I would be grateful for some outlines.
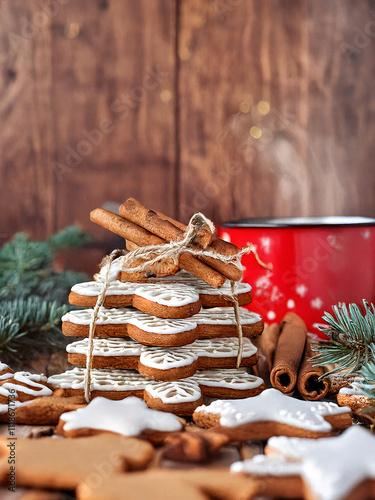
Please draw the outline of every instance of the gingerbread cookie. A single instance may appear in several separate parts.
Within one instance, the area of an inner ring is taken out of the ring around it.
[[[104,479],[96,488],[94,485],[82,484],[77,488],[77,500],[123,500],[125,491],[127,500],[205,500],[212,499],[229,500],[252,499],[260,487],[260,483],[244,477],[239,477],[222,468],[212,469],[176,470],[170,469],[153,469],[142,472],[137,472],[130,474],[117,474],[108,479]]]
[[[203,406],[196,409],[193,415],[193,419],[198,426],[205,427],[218,427],[223,432],[230,436],[234,440],[267,439],[272,436],[282,435],[314,438],[331,435],[333,431],[343,429],[351,425],[350,408],[340,407],[334,403],[301,401],[283,394],[275,389],[267,389],[257,396],[241,400],[232,401],[226,400],[216,400],[208,406]]]
[[[129,282],[124,284],[121,296],[121,304],[117,303],[112,303],[112,305],[127,307],[131,306],[148,314],[163,318],[184,318],[189,317],[197,313],[201,308],[201,304],[198,293],[191,287],[180,284],[172,284],[150,283],[146,284]],[[89,282],[74,285],[69,296],[69,302],[76,305],[95,305],[97,297],[101,290],[103,284],[95,282]],[[96,290],[96,296],[89,295],[91,299],[89,304],[84,295],[78,294],[75,290],[83,290],[86,294],[90,294],[89,290],[93,285]],[[111,303],[107,298],[113,296],[113,283],[111,283],[106,294],[107,300],[103,303],[106,306]],[[120,292],[116,291],[118,297]]]
[[[359,426],[352,426],[339,436],[314,440],[308,439],[281,437],[274,437],[269,440],[266,449],[267,456],[259,455],[249,460],[235,463],[231,466],[231,471],[237,473],[250,474],[252,479],[263,480],[263,488],[262,493],[266,496],[278,496],[287,494],[289,498],[302,498],[320,500],[341,500],[368,499],[375,498],[375,437],[371,432]]]
[[[162,319],[131,308],[103,308],[99,311],[96,326],[96,335],[100,337],[131,337],[145,345],[170,346],[179,346],[191,343],[198,338],[237,337],[238,333],[235,316],[233,308],[223,308],[203,309],[197,314],[190,318],[180,319]],[[62,330],[65,336],[88,337],[92,313],[91,308],[69,312],[62,317]],[[241,307],[240,312],[240,319],[244,336],[252,336],[259,335],[263,329],[263,323],[260,316]]]
[[[56,430],[57,433],[68,437],[76,437],[86,435],[90,435],[97,432],[110,432],[133,437],[147,437],[159,441],[164,439],[169,433],[174,432],[181,431],[183,427],[180,419],[169,413],[161,412],[148,408],[145,402],[136,397],[132,397],[117,401],[99,397],[97,397],[88,404],[85,408],[81,409],[61,415],[59,424]]]
[[[108,288],[104,304],[105,307],[127,307],[131,305],[137,307],[133,302],[133,297],[138,294],[150,289],[158,289],[159,286],[166,287],[170,290],[189,290],[193,295],[195,301],[198,293],[201,306],[206,307],[218,307],[233,306],[233,301],[228,298],[232,295],[230,282],[228,280],[219,290],[213,287],[187,273],[182,272],[172,277],[158,278],[150,279],[148,283],[142,283],[124,282],[117,280],[111,281]],[[103,281],[91,281],[74,285],[69,296],[69,302],[74,305],[86,307],[94,307],[98,296],[103,286]],[[252,300],[251,286],[246,283],[235,283],[234,293],[240,305],[248,305]],[[152,298],[147,296],[147,300],[153,302]],[[148,312],[152,304],[149,304],[146,312]],[[158,315],[152,310],[151,314]],[[183,317],[180,313],[177,317]],[[165,317],[175,317],[173,316],[162,316]]]
[[[356,414],[368,409],[372,408],[375,413],[375,408],[373,399],[370,398],[357,389],[355,388],[345,387],[341,388],[337,396],[337,401],[340,406],[345,406],[351,408],[352,412]]]
[[[230,397],[237,398],[250,397],[260,393],[265,387],[262,379],[248,373],[243,369],[217,369],[200,371],[196,372],[194,376],[176,381],[161,382],[145,377],[134,371],[128,370],[92,369],[91,381],[92,397],[102,396],[111,399],[122,399],[129,396],[136,396],[144,399],[150,407],[180,415],[190,415],[196,407],[203,403],[203,397]],[[78,395],[84,395],[85,369],[77,367],[64,373],[51,376],[47,381],[56,389],[63,389],[62,394],[67,396]]]
[[[52,396],[35,397],[35,399],[22,403],[16,404],[16,405],[13,411],[11,405],[9,411],[0,414],[0,422],[9,422],[13,417],[16,424],[39,425],[54,425],[58,423],[61,414],[84,407],[86,403],[83,396],[64,397]]]
[[[37,374],[32,374],[28,372],[14,372],[5,363],[0,363],[0,422],[16,421],[21,423],[17,418],[22,416],[23,412],[22,408],[29,404],[36,398],[40,396],[49,396],[53,394],[47,383],[47,377]]]
[[[118,435],[102,435],[73,439],[59,439],[48,437],[33,439],[19,437],[13,441],[5,436],[0,436],[0,448],[2,457],[0,461],[0,479],[6,484],[9,473],[9,465],[8,461],[10,446],[14,446],[16,453],[16,476],[17,486],[54,489],[73,490],[82,482],[92,486],[96,486],[106,477],[128,470],[138,470],[147,466],[153,455],[153,448],[150,443],[131,437],[122,437],[120,440]]]
[[[198,339],[190,345],[172,348],[144,346],[133,340],[118,338],[108,339],[94,338],[93,343],[93,368],[137,369],[142,375],[158,380],[175,380],[192,376],[198,369],[203,370],[215,368],[235,368],[239,344],[238,338],[216,339]],[[86,367],[86,358],[89,347],[88,338],[70,344],[66,347],[68,354],[68,360],[71,364]],[[241,366],[253,366],[257,361],[256,348],[249,339],[243,338],[243,345]]]

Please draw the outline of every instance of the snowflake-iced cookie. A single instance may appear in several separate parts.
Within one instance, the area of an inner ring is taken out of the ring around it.
[[[334,403],[301,401],[283,394],[275,389],[267,389],[256,397],[233,401],[223,400],[215,401],[208,406],[203,406],[196,409],[193,416],[195,423],[202,427],[215,427],[220,426],[221,430],[235,440],[262,439],[267,439],[272,436],[282,435],[314,438],[331,435],[333,431],[345,428],[351,425],[350,408],[340,407]]]
[[[144,399],[150,407],[180,415],[187,415],[192,413],[196,407],[204,402],[203,397],[226,397],[239,398],[255,396],[265,389],[264,381],[258,377],[247,373],[245,368],[224,370],[218,369],[198,371],[194,376],[177,381],[161,382],[141,375],[135,371],[127,370],[93,369],[91,376],[92,397],[102,396],[111,399],[123,399],[130,396],[136,396]],[[49,384],[56,389],[61,389],[61,393],[66,396],[83,395],[85,383],[85,369],[77,367],[64,373],[51,376],[48,380]]]
[[[303,498],[315,500],[354,500],[375,498],[375,438],[371,432],[359,426],[352,426],[339,436],[314,440],[308,439],[281,437],[274,437],[269,440],[266,449],[267,456],[259,455],[250,460],[234,463],[231,468],[232,472],[250,474],[252,478],[259,480],[264,479],[262,494],[279,496],[287,493],[289,498]]]
[[[117,401],[107,399],[107,398],[98,397],[93,400],[86,407],[79,410],[61,415],[59,424],[57,428],[57,433],[69,437],[75,437],[94,434],[100,432],[110,432],[120,434],[124,436],[140,437],[146,437],[152,440],[159,441],[166,437],[167,433],[181,431],[183,427],[181,420],[174,415],[166,412],[161,412],[148,408],[145,402],[136,397],[132,397]]]
[[[123,283],[111,282],[106,294],[105,306],[117,306],[127,307],[132,306],[146,313],[163,318],[184,318],[189,317],[199,312],[201,305],[199,294],[191,287],[183,284],[155,283]],[[94,306],[103,284],[99,282],[87,282],[74,285],[69,296],[69,302],[75,305],[86,306]],[[121,298],[121,301],[110,299],[114,297]]]
[[[179,346],[191,343],[198,338],[238,337],[238,332],[233,308],[221,308],[203,309],[197,314],[190,318],[178,319],[165,319],[152,316],[132,308],[101,308],[96,324],[96,335],[100,337],[125,337],[129,336],[145,345],[170,346]],[[83,337],[88,337],[92,313],[91,308],[69,312],[62,317],[62,329],[64,334],[68,336]],[[241,307],[240,312],[240,319],[244,336],[250,337],[258,335],[263,331],[263,323],[260,316]]]
[[[140,287],[154,287],[160,285],[167,285],[173,288],[181,286],[194,290],[199,296],[201,306],[206,307],[218,307],[233,306],[233,302],[228,297],[232,295],[230,282],[226,281],[220,289],[217,289],[196,278],[188,273],[182,271],[175,276],[160,278],[151,278],[147,284],[143,283],[123,282],[116,279],[112,280],[107,291],[104,306],[107,307],[126,307],[132,305],[132,298],[136,291]],[[69,297],[69,303],[84,307],[94,307],[98,296],[103,285],[99,275],[99,281],[94,281],[79,283],[72,287]],[[235,283],[234,288],[235,295],[240,305],[248,305],[252,300],[251,286],[246,283]]]
[[[159,380],[175,380],[191,376],[198,370],[205,370],[215,368],[235,368],[239,343],[238,338],[216,339],[198,339],[190,345],[172,348],[143,346],[134,340],[117,338],[109,339],[102,339],[98,338],[93,340],[93,368],[137,369],[142,375]],[[85,367],[88,348],[88,338],[67,345],[68,361],[73,365]],[[253,366],[257,361],[256,348],[249,339],[244,337],[241,366]]]

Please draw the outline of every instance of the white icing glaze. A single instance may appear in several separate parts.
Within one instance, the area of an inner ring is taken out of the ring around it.
[[[237,390],[248,390],[256,388],[263,384],[263,380],[262,379],[248,373],[244,367],[239,369],[217,369],[198,371],[192,378],[202,385],[212,387],[219,387]]]
[[[39,382],[47,382],[47,378],[44,376],[22,371],[24,372],[15,372],[12,377],[11,381],[3,383],[0,387],[0,394],[3,396],[8,397],[11,389],[17,393],[22,393],[36,397],[41,396],[48,396],[52,394],[52,391],[45,385]]]
[[[155,382],[157,383],[147,385],[146,390],[151,397],[161,399],[164,404],[173,404],[178,403],[178,404],[196,401],[200,399],[201,395],[199,384],[193,380],[193,376],[188,378],[175,381],[161,382]]]
[[[99,311],[97,325],[127,324],[131,324],[145,331],[152,333],[167,334],[171,334],[193,330],[199,325],[224,325],[235,326],[236,324],[233,308],[221,308],[203,309],[197,314],[189,318],[177,319],[165,319],[150,315],[133,308],[127,307],[122,307],[118,308],[103,308]],[[68,312],[62,317],[62,321],[86,326],[90,324],[93,309],[83,309]],[[241,308],[240,315],[242,325],[247,325],[256,323],[261,321],[261,317],[257,314]]]
[[[351,387],[344,387],[339,390],[339,394],[350,395],[365,396],[361,390],[359,389],[361,388]]]
[[[329,415],[341,414],[350,412],[349,408],[345,407],[340,407],[333,403],[302,401],[285,395],[275,389],[267,389],[257,396],[240,400],[219,400],[215,401],[208,406],[202,406],[195,411],[204,411],[207,413],[220,414],[220,424],[224,426],[232,427],[253,422],[268,421],[273,421],[283,423],[297,427],[315,431],[328,432],[332,429],[331,425],[322,417]]]
[[[4,414],[9,412],[9,409],[13,410],[17,408],[25,406],[31,403],[33,401],[31,400],[27,400],[29,401],[22,402],[15,400],[14,399],[12,403],[9,407],[8,404],[0,404],[0,414]]]
[[[11,370],[11,368],[6,364],[2,362],[0,362],[0,372],[4,371],[5,370],[9,372],[12,372],[13,374],[13,370]]]
[[[129,322],[131,324],[137,327],[142,330],[150,333],[165,334],[176,334],[191,331],[197,329],[197,324],[194,320],[194,317],[190,318],[178,319],[165,319],[154,316],[149,315],[143,312],[141,317],[141,315],[134,316]]]
[[[140,356],[140,362],[145,366],[161,370],[166,370],[174,368],[178,368],[188,366],[198,359],[198,355],[193,352],[188,352],[188,350],[180,348],[175,348],[163,349],[156,347],[149,347],[144,349]]]
[[[97,338],[93,338],[93,356],[135,356],[140,357],[142,350],[142,345],[132,339],[114,338],[107,339]],[[87,354],[90,339],[86,338],[67,345],[66,350],[68,353]]]
[[[281,453],[287,458],[299,459],[302,463],[301,468],[301,475],[313,493],[314,498],[321,500],[342,500],[360,484],[367,479],[375,480],[375,436],[365,428],[355,425],[346,430],[339,437],[325,438],[314,440],[296,438],[274,437],[269,440],[269,446]]]
[[[175,381],[159,382],[147,377],[141,375],[134,371],[130,370],[93,369],[91,379],[91,389],[101,391],[122,391],[141,390],[146,389],[151,396],[162,399],[164,403],[169,403],[195,401],[201,397],[200,384],[215,387],[229,387],[233,389],[248,389],[259,386],[263,381],[257,377],[248,374],[243,370],[210,370],[200,371],[192,377],[182,379]],[[85,381],[85,369],[77,367],[64,373],[49,377],[48,383],[56,388],[68,389],[69,388],[83,390]],[[226,372],[232,373],[232,380],[230,375]]]
[[[98,313],[96,324],[99,325],[126,324],[130,321],[132,317],[138,315],[139,311],[129,308],[106,308],[102,307]],[[90,325],[91,319],[92,319],[93,309],[83,309],[81,310],[74,310],[67,313],[62,317],[62,322],[69,322],[80,325]]]
[[[302,471],[301,463],[297,462],[289,461],[282,457],[276,456],[269,457],[264,455],[257,455],[250,459],[247,460],[233,463],[230,468],[230,472],[243,472],[256,475],[264,476],[268,475],[277,476],[300,476]]]
[[[182,349],[194,352],[197,356],[202,357],[222,358],[237,357],[239,346],[239,339],[234,337],[235,338],[203,339],[198,339],[192,344],[182,347]],[[242,357],[245,358],[250,357],[256,354],[257,349],[248,338],[243,338],[243,348]]]
[[[93,369],[91,373],[91,389],[101,391],[123,391],[142,390],[153,380],[139,374],[138,372],[130,370],[106,369]],[[74,369],[49,377],[48,383],[56,388],[69,388],[83,390],[85,383],[85,368],[74,367]]]
[[[145,287],[159,285],[171,286],[180,285],[191,288],[197,293],[203,295],[231,295],[231,287],[230,282],[228,279],[221,288],[217,289],[207,284],[203,281],[186,272],[182,271],[175,275],[161,278],[150,278],[147,283],[120,282],[117,278],[118,272],[115,268],[111,281],[107,291],[106,295],[133,295],[139,287]],[[98,295],[102,288],[102,282],[104,278],[104,273],[103,268],[96,277],[99,277],[99,281],[93,281],[80,283],[76,284],[72,287],[71,291],[80,295],[94,297]],[[249,284],[240,282],[235,282],[235,294],[241,294],[250,292],[252,288]],[[116,259],[113,264],[117,263]]]
[[[146,332],[158,334],[176,334],[193,330],[197,327],[197,323],[192,318],[176,319],[165,319],[150,315],[130,307],[128,308],[101,308],[98,315],[97,325],[122,325],[131,324]],[[93,309],[84,309],[68,312],[62,318],[62,322],[69,322],[80,325],[89,326],[92,318]]]
[[[203,309],[197,314],[192,317],[198,324],[205,324],[236,325],[235,315],[233,307],[217,307],[213,308]],[[240,319],[242,325],[253,324],[262,320],[261,316],[256,313],[248,311],[247,309],[240,307]]]
[[[127,282],[123,282],[116,280],[110,283],[106,293],[107,296],[115,295],[113,296],[122,295],[133,295],[135,291],[139,284]],[[88,296],[93,297],[97,296],[100,292],[103,286],[102,282],[93,281],[88,282],[84,282],[76,284],[72,287],[71,291],[77,294],[84,296]]]
[[[148,300],[164,306],[179,307],[197,302],[199,301],[199,294],[191,287],[181,284],[159,284],[149,283],[147,284],[138,286],[135,293],[136,295]]]
[[[109,431],[121,434],[125,436],[137,436],[146,430],[167,431],[171,432],[180,430],[182,425],[176,416],[168,413],[151,409],[147,406],[145,402],[135,397],[130,397],[122,400],[114,401],[101,397],[97,397],[90,402],[86,407],[70,412],[62,414],[60,418],[65,422],[64,426],[64,430],[68,431],[77,429],[88,428]]]
[[[93,356],[139,356],[143,365],[160,369],[167,369],[189,365],[199,357],[223,358],[236,357],[238,352],[238,346],[239,342],[237,338],[209,339],[199,339],[187,346],[169,348],[144,346],[135,340],[124,338],[93,338]],[[86,338],[69,344],[66,348],[68,353],[74,353],[86,355],[88,351],[89,342]],[[243,358],[251,357],[258,351],[248,338],[243,338]]]

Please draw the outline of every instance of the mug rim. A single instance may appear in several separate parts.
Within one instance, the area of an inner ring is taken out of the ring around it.
[[[325,216],[321,217],[286,217],[246,218],[238,220],[225,222],[221,224],[222,228],[286,228],[331,227],[347,226],[351,227],[366,226],[375,226],[375,218],[359,216]]]

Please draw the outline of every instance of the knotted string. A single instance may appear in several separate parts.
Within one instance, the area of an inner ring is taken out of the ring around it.
[[[85,383],[84,394],[87,404],[90,402],[91,390],[91,375],[93,359],[93,348],[94,344],[93,341],[99,312],[104,303],[106,297],[106,293],[110,284],[110,271],[112,262],[119,256],[124,254],[125,250],[116,249],[108,256],[104,258],[102,264],[107,265],[103,286],[99,294],[94,308],[92,312],[92,317],[90,323],[89,336],[88,340],[89,348],[87,355],[86,364]]]
[[[234,255],[223,255],[215,251],[202,249],[193,246],[195,239],[203,225],[207,225],[213,234],[215,230],[214,224],[201,213],[197,213],[191,218],[183,237],[179,240],[173,240],[164,244],[140,247],[130,252],[125,255],[126,250],[115,250],[103,260],[101,266],[107,266],[103,282],[103,286],[98,296],[91,318],[88,342],[89,346],[86,362],[85,385],[85,399],[89,404],[91,393],[91,377],[93,358],[94,335],[99,312],[104,303],[107,291],[111,281],[110,274],[112,262],[118,257],[123,255],[121,265],[121,270],[131,273],[147,271],[153,265],[162,260],[171,259],[177,266],[181,253],[186,252],[199,257],[210,257],[233,265],[242,270],[241,257],[246,254],[253,253],[257,262],[264,268],[272,269],[272,264],[265,264],[260,259],[255,245],[248,244]],[[242,361],[243,341],[243,335],[240,317],[240,309],[237,297],[234,292],[235,283],[231,280],[231,295],[224,295],[233,303],[238,332],[239,344],[237,363],[237,369]],[[133,267],[134,263],[139,259],[144,261],[140,265]]]

